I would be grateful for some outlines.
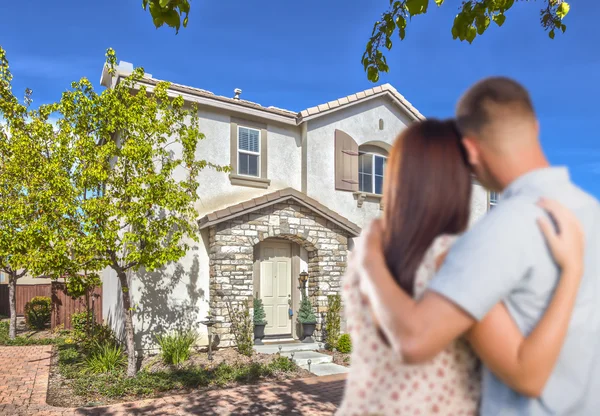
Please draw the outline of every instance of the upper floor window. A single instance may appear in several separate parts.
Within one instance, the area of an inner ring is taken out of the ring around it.
[[[497,205],[498,199],[498,192],[490,191],[489,194],[489,203],[490,209],[491,209]]]
[[[241,175],[260,177],[260,130],[239,126],[238,129],[238,174]]]
[[[8,283],[8,277],[6,273],[2,271],[0,271],[0,283]]]
[[[381,195],[383,192],[383,182],[386,160],[384,156],[372,153],[359,153],[359,191],[361,192]]]
[[[237,186],[245,186],[265,189],[269,187],[270,181],[267,176],[268,170],[267,166],[268,156],[267,136],[268,132],[267,125],[256,121],[231,117],[230,126],[230,160],[231,172],[229,176],[231,184]]]

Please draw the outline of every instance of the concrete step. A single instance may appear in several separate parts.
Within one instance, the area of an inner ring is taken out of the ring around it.
[[[299,366],[308,366],[308,362],[310,359],[312,365],[327,363],[331,363],[333,360],[332,356],[311,351],[301,351],[297,352],[282,353],[282,355],[291,359]]]
[[[256,345],[252,348],[258,353],[267,354],[276,354],[279,352],[279,348],[281,345],[281,353],[299,352],[314,351],[319,350],[321,346],[317,343],[307,343],[296,342],[292,343],[270,344],[260,345]]]
[[[348,372],[350,368],[336,364],[329,362],[331,363],[321,363],[313,365],[311,362],[310,370],[308,365],[301,365],[300,367],[305,369],[309,371],[317,376],[324,376],[338,374],[343,374]]]

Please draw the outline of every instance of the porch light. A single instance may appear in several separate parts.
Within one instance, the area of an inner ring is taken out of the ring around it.
[[[308,272],[304,271],[299,274],[299,281],[302,287],[305,288],[307,280],[309,275]]]

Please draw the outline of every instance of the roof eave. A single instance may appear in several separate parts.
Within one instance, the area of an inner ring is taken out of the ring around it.
[[[347,103],[349,104],[342,105],[323,111],[311,115],[305,116],[300,115],[298,123],[300,123],[312,120],[332,114],[338,111],[346,109],[356,105],[358,105],[377,98],[386,97],[390,98],[401,110],[407,114],[412,121],[421,121],[425,119],[423,115],[409,107],[391,92],[384,90],[384,91]]]
[[[245,106],[243,102],[233,103],[221,99],[218,96],[208,97],[180,90],[172,85],[168,90],[168,94],[173,97],[182,96],[186,101],[196,103],[200,105],[243,114],[287,125],[297,126],[297,115],[292,113],[288,116],[249,106]],[[146,79],[142,79],[139,83],[144,84],[149,92],[154,91],[157,81],[150,81]]]
[[[359,237],[361,230],[359,226],[340,216],[339,214],[327,212],[329,210],[317,201],[303,194],[303,197],[299,196],[300,192],[290,188],[279,191],[283,195],[275,197],[271,193],[257,199],[265,199],[265,202],[239,210],[239,205],[246,205],[248,201],[233,206],[204,216],[198,220],[199,229],[205,229],[218,224],[255,211],[292,199],[297,203],[309,209],[335,224],[346,232],[352,237]],[[224,214],[222,213],[236,206],[235,211]],[[210,217],[216,217],[211,219]]]

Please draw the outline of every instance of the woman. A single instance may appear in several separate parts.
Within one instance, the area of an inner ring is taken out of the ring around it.
[[[387,165],[384,194],[383,242],[387,265],[401,287],[416,298],[421,297],[456,236],[467,229],[470,211],[471,174],[458,133],[452,121],[427,120],[410,126],[399,137],[391,152]],[[357,276],[350,274],[346,278],[343,291],[349,331],[354,345],[344,399],[337,414],[462,415],[477,415],[480,386],[477,356],[464,340],[455,341],[430,362],[423,365],[407,365],[387,344],[363,301],[359,290]],[[582,232],[572,214],[561,209],[553,215],[563,231],[558,237],[547,221],[539,222],[557,262],[562,267],[562,276],[552,301],[542,319],[527,338],[523,336],[503,305],[499,304],[467,334],[468,340],[488,367],[512,388],[526,395],[539,395],[551,373],[563,343],[581,277],[583,251]],[[489,343],[488,331],[499,331],[504,334],[500,342]]]

